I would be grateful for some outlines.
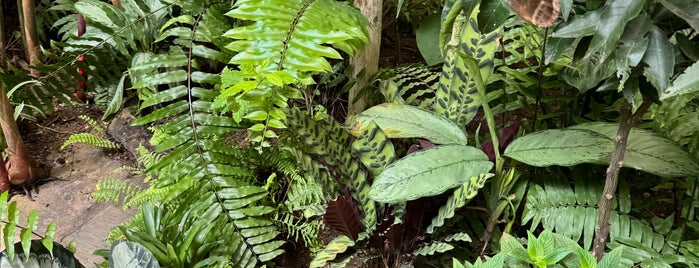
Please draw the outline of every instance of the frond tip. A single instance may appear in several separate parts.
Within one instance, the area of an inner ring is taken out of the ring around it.
[[[227,32],[226,36],[237,40],[228,45],[229,49],[240,52],[230,61],[237,64],[246,64],[258,66],[265,60],[270,60],[269,70],[289,70],[295,78],[301,79],[306,72],[322,72],[331,71],[332,67],[326,59],[342,59],[341,55],[334,48],[351,55],[361,49],[363,45],[368,42],[368,36],[366,28],[368,21],[357,9],[344,2],[332,0],[244,0],[236,2],[234,9],[225,14],[242,20],[253,20],[255,23],[242,27],[235,28]]]

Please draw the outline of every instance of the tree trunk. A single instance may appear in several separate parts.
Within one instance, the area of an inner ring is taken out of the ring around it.
[[[348,104],[348,110],[349,114],[357,114],[364,110],[366,106],[366,99],[363,95],[357,98],[362,88],[367,85],[368,78],[378,70],[379,56],[381,41],[381,37],[383,4],[383,0],[355,0],[354,5],[360,9],[362,13],[370,21],[369,34],[370,43],[361,52],[357,54],[351,59],[351,63],[354,67],[353,76],[356,77],[360,72],[364,72],[363,77],[359,78],[357,82],[349,91]]]
[[[41,53],[39,47],[39,41],[37,35],[35,12],[35,5],[33,0],[22,0],[21,11],[23,26],[22,24],[24,35],[25,47],[27,54],[29,64],[33,67],[37,65],[40,61]],[[31,74],[34,78],[39,76],[38,72],[34,67],[31,70]]]
[[[13,116],[14,110],[10,104],[4,87],[0,84],[0,124],[6,141],[7,147],[5,151],[8,156],[8,160],[6,164],[9,180],[12,185],[17,185],[28,184],[40,179],[49,176],[46,171],[39,168],[35,160],[28,155],[21,136],[18,129],[17,124]],[[1,178],[0,183],[2,183]]]
[[[631,105],[625,99],[622,105],[619,126],[615,140],[615,145],[611,157],[610,163],[607,169],[604,190],[598,206],[599,213],[593,246],[593,254],[598,261],[603,257],[610,229],[611,204],[616,192],[618,181],[619,172],[623,164],[628,138],[630,131],[641,119],[652,103],[646,99],[633,115]]]

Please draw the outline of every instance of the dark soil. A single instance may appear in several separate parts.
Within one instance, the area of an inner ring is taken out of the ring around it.
[[[97,131],[84,120],[81,119],[77,116],[84,115],[89,117],[100,123],[105,130],[107,128],[107,124],[101,121],[103,111],[98,107],[93,105],[77,104],[74,106],[67,106],[63,104],[58,104],[55,112],[44,117],[37,117],[37,121],[23,120],[18,122],[22,137],[30,155],[36,160],[39,166],[47,170],[70,163],[81,164],[77,162],[84,161],[75,158],[85,147],[74,145],[68,146],[61,151],[61,147],[70,135],[85,132],[89,132],[98,135],[107,135]],[[109,158],[123,162],[125,165],[134,163],[135,159],[127,150],[119,150],[109,149],[104,151]],[[38,186],[53,179],[49,174],[49,178],[38,182],[34,186]],[[91,163],[81,163],[89,165]]]

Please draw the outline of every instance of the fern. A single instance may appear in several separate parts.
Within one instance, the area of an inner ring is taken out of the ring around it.
[[[561,177],[552,176],[545,180],[544,187],[535,184],[530,188],[521,221],[525,224],[531,221],[530,230],[534,230],[540,225],[559,234],[578,242],[582,239],[583,248],[590,248],[598,213],[595,206],[600,197],[601,185],[587,181],[577,175],[575,182],[575,187],[571,188]],[[623,262],[625,268],[640,263],[653,266],[677,262],[694,265],[698,264],[699,258],[689,254],[692,242],[686,243],[679,238],[679,230],[672,231],[670,236],[669,227],[651,226],[647,222],[635,219],[629,216],[630,206],[630,197],[627,190],[622,187],[618,200],[615,204],[617,211],[613,211],[610,218],[611,222],[610,241],[608,245],[611,249],[624,245],[628,246],[624,249]],[[680,257],[674,258],[678,252],[685,252]],[[664,221],[673,219],[669,218]]]
[[[91,133],[79,133],[75,134],[72,134],[64,143],[60,148],[62,151],[66,147],[73,144],[78,143],[85,143],[89,145],[99,147],[112,149],[116,149],[120,147],[119,145],[107,139],[103,138]]]
[[[11,262],[15,256],[15,238],[19,237],[19,243],[22,248],[24,256],[30,256],[30,251],[33,244],[32,240],[32,236],[36,234],[39,218],[37,209],[30,212],[27,217],[26,225],[22,226],[18,204],[14,201],[8,202],[8,197],[9,191],[5,191],[0,196],[0,219],[2,222],[2,238],[4,249],[3,255],[8,256]],[[51,253],[54,245],[54,237],[56,229],[55,222],[51,221],[42,235],[39,235],[41,239],[41,244]],[[15,232],[19,230],[19,234]]]
[[[288,99],[302,99],[301,91],[294,84],[309,85],[314,83],[312,76],[333,70],[327,59],[342,59],[338,49],[350,55],[355,54],[368,39],[366,29],[368,22],[359,12],[346,3],[333,0],[312,0],[300,1],[273,0],[255,1],[236,1],[233,9],[226,15],[243,20],[253,20],[252,24],[235,28],[227,32],[225,36],[236,39],[226,47],[239,52],[230,61],[240,66],[240,71],[235,70],[223,72],[223,90],[216,103],[216,107],[223,107],[225,111],[236,111],[237,120],[246,119],[256,123],[249,128],[252,141],[258,145],[258,149],[271,146],[266,140],[277,136],[271,129],[284,129],[286,117],[283,108],[287,107]]]

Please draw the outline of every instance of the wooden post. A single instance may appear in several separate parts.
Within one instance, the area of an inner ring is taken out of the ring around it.
[[[368,30],[370,43],[361,52],[356,54],[351,60],[351,63],[354,67],[353,76],[357,76],[364,69],[364,77],[358,80],[356,84],[349,90],[348,111],[350,115],[359,113],[366,108],[366,98],[363,96],[357,99],[357,95],[362,88],[367,85],[367,79],[378,70],[379,56],[381,41],[382,20],[383,4],[383,0],[355,0],[354,5],[360,9],[362,13],[370,22],[370,26]]]

